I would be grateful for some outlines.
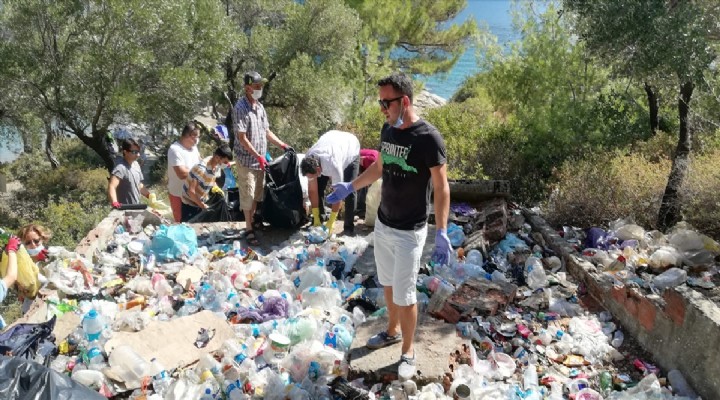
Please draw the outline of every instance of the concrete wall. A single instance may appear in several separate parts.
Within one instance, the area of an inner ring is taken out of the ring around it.
[[[701,396],[705,399],[720,399],[720,358],[715,355],[720,346],[720,308],[696,291],[684,285],[675,289],[666,290],[662,295],[647,294],[636,288],[614,286],[611,281],[598,271],[594,265],[578,256],[574,249],[539,217],[524,210],[525,215],[534,230],[541,232],[549,247],[562,257],[569,273],[584,284],[591,295],[602,304],[619,321],[626,331],[633,335],[644,349],[649,352],[664,370],[678,369]]]

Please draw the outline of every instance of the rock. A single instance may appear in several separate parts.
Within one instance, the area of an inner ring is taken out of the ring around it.
[[[438,311],[434,313],[434,316],[444,319],[448,322],[455,323],[462,319],[471,318],[478,315],[495,315],[499,310],[503,309],[514,300],[517,289],[516,285],[504,282],[493,282],[482,279],[473,278],[466,281],[448,298],[443,307]]]
[[[485,238],[489,241],[499,241],[503,239],[507,233],[508,221],[508,215],[507,204],[505,200],[501,198],[496,198],[483,203],[482,212],[485,217]]]
[[[420,93],[415,96],[413,103],[414,108],[416,112],[420,115],[424,115],[425,111],[445,105],[448,101],[437,95],[433,94],[426,90],[422,90]]]

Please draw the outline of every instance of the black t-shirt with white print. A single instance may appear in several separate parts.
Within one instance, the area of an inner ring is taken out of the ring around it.
[[[380,153],[383,165],[381,199],[377,215],[378,219],[387,226],[401,230],[413,230],[423,227],[427,221],[432,187],[430,168],[446,163],[446,150],[444,142],[438,130],[432,125],[424,120],[420,119],[407,128],[402,130],[392,127],[387,123],[382,127],[381,136]]]

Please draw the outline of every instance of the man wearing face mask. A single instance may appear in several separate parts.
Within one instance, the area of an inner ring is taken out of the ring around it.
[[[245,74],[243,81],[245,94],[234,106],[232,117],[233,125],[233,133],[236,138],[233,149],[237,159],[238,172],[236,178],[239,191],[240,204],[244,214],[246,223],[245,237],[250,245],[259,245],[254,230],[253,218],[258,202],[262,201],[264,190],[265,169],[268,163],[265,157],[267,150],[267,142],[269,141],[286,151],[292,149],[282,141],[270,130],[268,118],[263,106],[259,101],[263,93],[263,86],[266,81],[255,70]]]
[[[200,162],[200,155],[197,147],[200,135],[200,130],[195,122],[188,122],[183,129],[180,138],[169,147],[168,152],[167,166],[169,199],[175,222],[181,222],[181,214],[183,185],[192,167]]]
[[[379,103],[386,120],[381,132],[380,157],[363,173],[351,182],[345,182],[333,185],[334,191],[327,197],[328,203],[335,203],[382,177],[381,196],[374,233],[374,251],[379,281],[384,287],[384,294],[388,309],[389,320],[387,329],[370,338],[366,345],[371,350],[402,342],[401,355],[398,376],[404,380],[412,378],[416,371],[415,361],[414,338],[417,322],[416,282],[427,232],[427,222],[431,190],[434,195],[434,206],[436,226],[435,248],[431,259],[438,264],[447,264],[452,250],[446,231],[450,197],[446,171],[446,151],[443,139],[436,128],[419,117],[413,109],[413,88],[411,79],[403,74],[396,73],[379,81]]]

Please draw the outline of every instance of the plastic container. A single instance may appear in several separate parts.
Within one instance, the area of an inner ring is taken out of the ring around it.
[[[624,335],[622,331],[620,330],[616,330],[611,341],[611,345],[616,348],[619,348],[622,344],[624,340]]]
[[[536,257],[532,256],[527,258],[525,265],[525,270],[527,285],[533,290],[545,287],[548,285],[548,281],[541,260]]]
[[[687,273],[685,270],[678,268],[670,268],[670,269],[657,276],[653,279],[653,283],[657,289],[662,290],[675,287],[680,285],[684,283],[687,279]]]
[[[484,262],[482,254],[479,250],[475,249],[471,249],[467,254],[465,260],[466,263],[482,266]]]
[[[324,310],[328,310],[336,306],[339,306],[342,302],[340,295],[337,289],[333,288],[319,287],[310,287],[302,291],[302,304],[305,308],[310,307]]]
[[[109,363],[111,367],[123,380],[129,387],[139,387],[143,377],[148,375],[149,365],[146,360],[141,357],[133,348],[127,345],[122,345],[113,350],[109,357]]]
[[[95,309],[91,309],[84,317],[82,321],[82,326],[86,339],[90,342],[99,340],[103,330],[104,326],[104,320],[101,314],[98,313]]]
[[[668,372],[668,379],[672,387],[673,391],[676,395],[683,396],[694,399],[696,399],[698,396],[686,380],[680,371],[675,369]]]

